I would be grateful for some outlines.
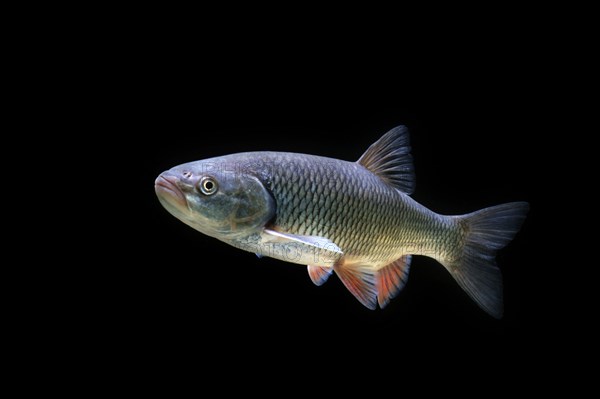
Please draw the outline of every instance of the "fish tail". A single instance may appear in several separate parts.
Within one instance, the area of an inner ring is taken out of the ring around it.
[[[519,230],[528,212],[529,206],[528,202],[513,202],[487,208],[469,214],[456,217],[464,234],[462,251],[448,259],[442,260],[442,264],[447,268],[458,283],[475,302],[484,310],[492,316],[499,319],[503,314],[503,298],[502,275],[496,264],[496,252],[507,245]]]

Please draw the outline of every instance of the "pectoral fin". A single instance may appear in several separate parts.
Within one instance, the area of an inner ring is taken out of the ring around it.
[[[286,233],[282,233],[274,230],[266,229],[265,228],[264,232],[269,235],[273,237],[273,240],[280,241],[291,241],[314,247],[339,254],[343,254],[342,250],[334,243],[330,240],[326,238],[314,236],[303,236],[290,234]]]
[[[303,236],[284,233],[269,229],[264,229],[263,239],[265,243],[281,245],[291,253],[283,259],[295,263],[332,267],[343,255],[342,250],[334,243],[330,240],[326,238],[314,236]]]

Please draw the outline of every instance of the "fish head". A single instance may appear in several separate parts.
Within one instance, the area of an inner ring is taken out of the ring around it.
[[[225,161],[217,162],[210,160],[193,162],[177,166],[159,175],[155,182],[155,190],[161,204],[175,217],[204,234],[223,240],[229,240],[244,237],[261,230],[275,216],[275,201],[260,179],[252,172],[230,167]]]

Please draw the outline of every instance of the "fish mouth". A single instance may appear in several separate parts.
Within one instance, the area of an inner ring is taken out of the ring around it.
[[[158,197],[170,203],[179,207],[185,207],[187,203],[185,197],[183,193],[180,189],[177,184],[179,180],[176,176],[161,174],[155,181],[155,191]]]

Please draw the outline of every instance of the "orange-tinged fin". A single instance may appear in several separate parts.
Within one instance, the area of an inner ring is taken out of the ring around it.
[[[309,276],[313,283],[318,286],[324,284],[332,273],[334,269],[330,267],[326,267],[314,266],[308,265],[307,267]]]
[[[375,275],[371,272],[358,266],[338,264],[333,267],[336,273],[346,287],[363,305],[372,310],[375,310],[377,305],[377,291]]]
[[[398,294],[405,285],[407,281],[411,262],[411,255],[405,255],[378,271],[377,276],[377,280],[378,301],[380,308],[384,308],[389,302],[393,298]]]
[[[376,142],[370,146],[357,162],[376,175],[387,184],[409,195],[413,193],[415,185],[415,178],[413,161],[410,153],[409,134],[408,129],[404,126],[398,126],[385,134]]]

